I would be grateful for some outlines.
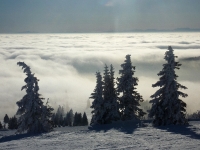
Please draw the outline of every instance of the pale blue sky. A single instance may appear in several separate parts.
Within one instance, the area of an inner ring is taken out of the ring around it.
[[[0,33],[10,33],[31,31],[32,32],[60,32],[107,32],[112,31],[116,32],[131,31],[138,29],[140,30],[153,29],[170,30],[178,28],[185,28],[200,29],[200,0],[0,0]]]

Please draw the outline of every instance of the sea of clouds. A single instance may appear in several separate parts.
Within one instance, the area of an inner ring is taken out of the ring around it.
[[[188,111],[189,113],[200,109],[200,56],[200,33],[99,33],[97,34],[0,34],[0,109],[0,120],[6,114],[13,116],[17,110],[16,102],[20,100],[25,95],[25,91],[21,91],[21,87],[25,84],[24,80],[26,76],[17,64],[18,61],[22,61],[31,67],[32,71],[39,80],[39,85],[40,89],[39,93],[45,98],[50,98],[50,104],[56,107],[59,105],[72,108],[76,111],[84,111],[88,100],[95,87],[96,78],[94,72],[99,71],[103,74],[105,64],[109,65],[113,64],[115,71],[115,78],[119,76],[118,72],[121,68],[120,66],[124,61],[127,54],[131,54],[132,64],[136,67],[135,76],[139,78],[139,82],[137,89],[145,100],[150,100],[150,96],[159,88],[152,88],[152,84],[159,80],[157,74],[163,67],[161,65],[165,63],[164,54],[170,44],[174,50],[175,55],[178,56],[177,60],[183,65],[175,72],[179,75],[178,82],[189,88],[183,91],[189,95],[188,97],[183,99],[188,105]]]

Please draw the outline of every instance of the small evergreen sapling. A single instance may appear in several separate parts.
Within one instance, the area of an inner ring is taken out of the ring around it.
[[[121,63],[122,70],[119,71],[119,75],[120,73],[121,77],[117,78],[118,82],[117,85],[117,89],[120,95],[119,96],[119,107],[122,121],[123,120],[129,120],[136,119],[134,120],[140,119],[145,115],[145,111],[144,113],[143,110],[139,108],[140,106],[139,102],[142,102],[143,100],[142,96],[136,91],[136,87],[134,87],[138,85],[138,78],[134,77],[133,77],[135,70],[135,68],[132,64],[130,56],[132,55],[126,55],[126,59],[124,63],[122,65]]]
[[[188,96],[188,95],[178,90],[181,89],[187,89],[186,87],[182,85],[177,82],[177,77],[178,77],[175,72],[175,69],[180,69],[178,68],[182,65],[177,62],[176,63],[175,58],[178,56],[174,56],[173,50],[171,46],[169,46],[164,58],[167,62],[166,64],[163,64],[163,69],[158,74],[160,77],[159,81],[152,85],[152,87],[159,87],[159,89],[150,97],[153,99],[149,102],[152,103],[152,107],[149,113],[149,117],[153,118],[153,124],[156,126],[174,124],[187,124],[186,115],[186,103],[182,101],[179,97],[183,97],[184,98]]]

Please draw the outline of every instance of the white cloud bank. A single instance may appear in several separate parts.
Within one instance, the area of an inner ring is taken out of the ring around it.
[[[190,96],[183,100],[187,102],[189,107],[188,110],[194,111],[200,108],[199,94],[200,78],[199,73],[200,65],[200,61],[196,60],[185,61],[185,58],[197,57],[200,56],[200,41],[198,40],[200,33],[131,33],[127,34],[29,34],[20,34],[16,35],[10,34],[0,34],[0,61],[1,65],[0,70],[0,120],[7,112],[10,116],[14,115],[17,109],[16,102],[22,98],[25,93],[24,91],[20,91],[22,86],[25,84],[24,81],[25,75],[16,63],[19,61],[23,61],[30,66],[32,71],[39,80],[40,92],[44,98],[49,98],[52,105],[65,105],[67,104],[76,111],[82,111],[86,108],[87,101],[95,86],[95,72],[100,70],[103,75],[104,64],[110,65],[111,63],[115,68],[115,75],[117,78],[120,66],[124,61],[126,54],[131,54],[132,62],[136,67],[135,76],[139,78],[138,90],[146,101],[157,90],[150,86],[160,78],[156,74],[162,69],[162,65],[164,62],[164,54],[167,49],[168,45],[174,46],[175,53],[179,58],[182,65],[180,71],[177,71],[179,82],[188,87],[188,90],[184,90]]]

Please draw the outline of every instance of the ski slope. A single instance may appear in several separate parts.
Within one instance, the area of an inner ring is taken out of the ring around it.
[[[8,149],[16,150],[56,150],[54,149],[63,150],[84,150],[111,149],[113,150],[118,149],[133,150],[131,149],[140,150],[153,150],[159,149],[163,150],[174,149],[179,149],[186,150],[184,149],[196,150],[200,149],[200,121],[192,121],[189,126],[173,126],[173,125],[156,128],[151,126],[150,124],[144,124],[147,126],[139,126],[139,124],[132,125],[134,124],[132,122],[128,122],[124,123],[122,122],[111,125],[105,125],[93,127],[88,127],[84,126],[80,127],[65,127],[57,128],[52,132],[43,134],[35,135],[28,135],[24,134],[20,135],[14,135],[15,131],[0,131],[0,150],[10,150]]]

